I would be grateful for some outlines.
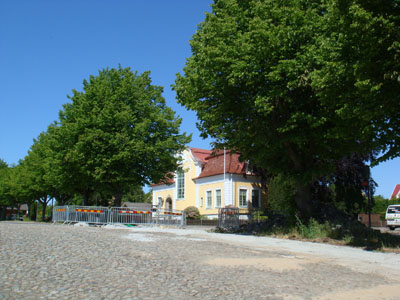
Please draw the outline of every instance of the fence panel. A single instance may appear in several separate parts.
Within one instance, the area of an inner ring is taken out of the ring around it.
[[[162,209],[157,209],[153,216],[154,221],[152,221],[156,224],[163,225],[165,225],[186,226],[186,220],[185,213],[186,212],[177,210],[169,209],[164,209],[160,208]]]
[[[53,222],[75,223],[79,222],[91,224],[154,224],[165,225],[186,226],[186,220],[184,211],[160,209],[142,210],[138,210],[126,207],[112,207],[112,208],[92,206],[55,206],[53,209]]]
[[[124,207],[111,207],[110,210],[108,222],[110,224],[117,224],[115,223],[124,224],[152,224],[152,213],[151,211],[143,210],[135,210],[130,208]]]
[[[240,212],[239,208],[235,207],[227,207],[223,208],[220,208],[218,214],[218,226],[221,227],[225,228],[229,227],[236,228],[240,226]]]
[[[68,212],[68,207],[66,206],[54,206],[53,209],[53,222],[67,222]]]
[[[106,224],[108,220],[109,210],[107,207],[85,206],[75,206],[74,209],[70,209],[71,214],[69,216],[69,221],[72,222],[80,222],[94,224]]]

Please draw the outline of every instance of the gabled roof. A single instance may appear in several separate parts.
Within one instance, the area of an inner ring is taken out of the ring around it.
[[[390,198],[390,200],[391,200],[395,199],[400,198],[400,184],[396,184],[396,185],[392,194]]]
[[[246,164],[240,161],[240,153],[234,153],[229,150],[209,150],[190,147],[189,148],[194,158],[194,159],[201,163],[202,170],[200,174],[196,179],[219,175],[226,173],[227,174],[235,174],[246,175]],[[151,184],[152,187],[166,184],[168,185],[176,183],[173,178],[167,178],[166,182]],[[224,164],[224,157],[225,159],[225,167]],[[254,175],[253,173],[248,175]]]
[[[244,162],[240,162],[239,157],[240,159],[240,153],[233,153],[229,150],[226,150],[224,156],[224,150],[216,150],[209,155],[209,156],[205,158],[206,162],[199,176],[194,179],[218,175],[226,173],[235,174],[242,174],[242,175],[246,174],[246,168]],[[224,157],[225,159],[225,171],[224,168]]]
[[[190,147],[188,148],[192,151],[191,152],[197,161],[204,163],[206,162],[206,158],[213,152],[210,150],[196,148]]]
[[[162,185],[171,185],[175,183],[175,182],[174,178],[171,178],[166,176],[166,178],[163,178],[165,179],[161,181],[161,182],[153,184],[150,184],[151,187]]]

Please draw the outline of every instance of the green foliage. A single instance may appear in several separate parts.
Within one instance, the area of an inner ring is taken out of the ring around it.
[[[18,166],[10,168],[0,159],[0,205],[12,205],[36,200],[40,201],[43,220],[46,213],[46,205],[51,198],[55,198],[59,206],[68,203],[88,205],[92,204],[109,205],[111,197],[115,199],[115,205],[120,206],[122,195],[126,192],[126,199],[133,201],[149,201],[149,194],[144,194],[141,188],[133,189],[147,183],[161,181],[165,174],[178,168],[179,159],[176,154],[184,149],[186,143],[190,141],[190,137],[179,133],[181,119],[175,116],[174,111],[166,106],[162,93],[162,87],[152,85],[149,72],[139,75],[128,68],[124,69],[120,67],[116,69],[107,69],[100,71],[98,76],[91,76],[89,80],[84,80],[82,92],[74,90],[69,103],[65,104],[59,114],[60,120],[50,125],[47,131],[40,134],[31,147],[28,154]]]
[[[400,236],[398,236],[386,233],[382,233],[378,230],[371,229],[355,221],[345,222],[339,225],[325,221],[321,223],[311,217],[306,223],[296,216],[297,220],[295,224],[289,223],[282,225],[270,224],[268,219],[263,225],[256,230],[251,225],[249,228],[252,234],[277,236],[277,237],[302,240],[304,239],[327,243],[353,246],[358,247],[362,247],[368,250],[386,250],[386,248],[395,249],[396,251],[400,250]],[[246,228],[242,228],[240,232],[247,232]]]
[[[259,210],[253,210],[255,211],[251,211],[251,219],[256,222],[263,222],[267,220],[268,218],[267,216],[263,215],[263,212]]]
[[[7,169],[8,168],[8,164],[2,159],[0,159],[0,170]]]
[[[7,205],[8,201],[7,188],[7,177],[8,165],[2,160],[0,160],[0,206],[3,205]]]
[[[0,205],[11,206],[16,206],[23,203],[29,203],[30,199],[29,191],[27,189],[24,180],[24,170],[19,164],[18,166],[14,166],[0,169]]]
[[[387,208],[390,204],[389,199],[384,198],[382,195],[376,195],[378,196],[374,196],[374,205],[372,208],[372,213],[379,213],[382,221],[383,219],[384,221]]]
[[[318,223],[314,218],[309,219],[307,224],[304,224],[296,215],[297,221],[297,228],[299,233],[302,238],[312,239],[317,238],[324,238],[330,235],[331,231],[331,225],[327,222],[326,222],[322,224]]]
[[[127,189],[122,198],[122,202],[132,202],[147,203],[151,203],[152,201],[152,193],[151,191],[147,193],[144,192],[141,186],[132,186]]]
[[[384,153],[380,160],[399,155],[400,149],[399,137],[400,85],[400,45],[398,39],[400,32],[400,7],[397,1],[384,0],[375,5],[370,1],[355,0],[349,1],[332,1],[218,0],[213,6],[213,10],[199,26],[191,41],[192,56],[188,59],[182,75],[178,73],[175,86],[178,102],[197,113],[200,121],[198,126],[204,136],[210,136],[231,149],[240,151],[243,159],[248,159],[268,173],[288,175],[295,180],[297,193],[295,199],[298,207],[304,214],[309,214],[311,202],[310,191],[312,183],[322,177],[335,174],[336,161],[355,153],[366,155],[372,152]]]
[[[293,201],[296,191],[295,184],[293,180],[281,174],[273,177],[269,181],[267,193],[268,208],[275,211],[281,212],[285,214],[294,215],[296,209],[294,199]]]
[[[66,195],[83,194],[83,204],[87,205],[95,191],[105,195],[112,195],[116,200],[116,205],[120,205],[124,192],[129,190],[131,186],[138,186],[162,180],[165,174],[176,169],[178,164],[178,159],[174,154],[183,150],[186,143],[190,141],[190,137],[179,133],[181,119],[175,116],[174,111],[166,106],[162,93],[162,87],[152,85],[149,71],[139,75],[126,68],[100,70],[98,76],[90,76],[89,80],[84,80],[82,91],[73,90],[73,95],[69,97],[72,103],[66,103],[60,113],[60,120],[49,127],[48,132],[52,166],[49,174],[56,180],[57,191],[61,191]]]
[[[202,218],[199,211],[197,207],[193,206],[189,206],[184,209],[185,213],[187,219],[193,219],[195,220],[200,219]]]

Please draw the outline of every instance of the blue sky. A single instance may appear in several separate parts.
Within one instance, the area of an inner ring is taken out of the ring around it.
[[[168,104],[183,118],[182,130],[194,134],[190,146],[209,149],[211,140],[202,140],[195,125],[197,119],[195,113],[188,111],[175,102],[175,94],[169,86],[174,82],[176,73],[181,72],[186,58],[191,55],[189,41],[200,22],[204,20],[205,11],[210,11],[211,0],[116,0],[112,1],[98,0],[71,0],[65,1],[43,0],[1,0],[0,8],[0,157],[9,164],[16,163],[25,156],[34,139],[53,121],[58,118],[58,112],[67,101],[72,89],[81,90],[83,79],[97,74],[98,70],[108,67],[129,67],[140,72],[150,70],[153,84],[164,86],[164,96]],[[400,183],[397,176],[400,168],[400,158],[385,163],[373,169],[373,176],[379,185],[376,193],[389,197],[396,183]]]

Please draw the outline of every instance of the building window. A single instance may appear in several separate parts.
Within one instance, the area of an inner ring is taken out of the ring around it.
[[[210,190],[208,191],[206,191],[206,208],[212,208],[212,191]]]
[[[251,203],[253,208],[260,208],[260,190],[258,189],[253,189],[252,192],[252,199]]]
[[[220,208],[221,206],[222,198],[221,193],[221,189],[217,189],[215,192],[215,198],[216,196],[215,202],[215,206],[216,208]]]
[[[243,208],[247,208],[248,204],[247,206],[247,189],[239,189],[239,207]]]
[[[184,199],[185,195],[184,191],[185,187],[185,175],[183,171],[181,170],[177,172],[177,199]]]
[[[157,205],[160,209],[163,205],[163,202],[162,197],[158,197]]]

